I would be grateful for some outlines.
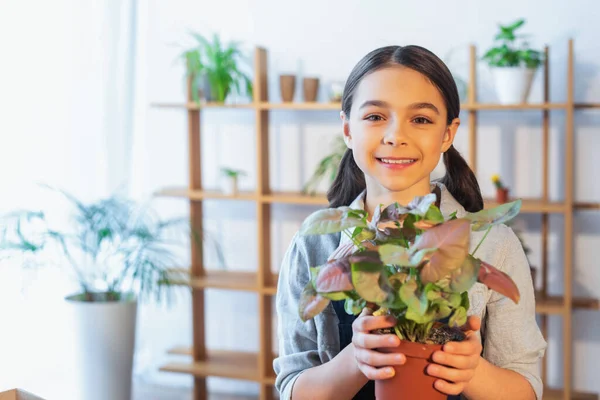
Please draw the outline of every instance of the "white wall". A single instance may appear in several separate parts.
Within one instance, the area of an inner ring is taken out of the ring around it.
[[[353,65],[370,49],[389,44],[420,44],[444,58],[452,51],[449,67],[464,78],[468,78],[468,44],[476,44],[481,55],[496,32],[498,22],[508,23],[519,17],[527,17],[526,32],[533,34],[532,45],[551,47],[551,100],[560,102],[566,98],[566,59],[568,38],[575,39],[576,101],[600,101],[600,49],[597,26],[600,4],[592,0],[579,2],[574,6],[565,1],[531,2],[508,0],[501,5],[475,1],[421,3],[401,1],[306,1],[294,3],[269,0],[251,1],[191,1],[153,2],[150,14],[148,64],[149,100],[154,102],[183,101],[182,66],[171,62],[179,51],[173,43],[187,43],[187,30],[194,30],[209,35],[216,31],[225,39],[241,40],[248,50],[257,45],[268,49],[269,93],[271,101],[279,101],[278,74],[287,72],[320,76],[323,82],[344,80]],[[488,177],[495,172],[501,173],[519,197],[541,195],[541,112],[481,112],[479,138],[479,180],[486,195],[494,193]],[[271,112],[271,184],[274,189],[298,190],[328,149],[323,145],[340,132],[337,112],[277,112]],[[251,175],[241,184],[252,189],[255,175],[253,116],[250,111],[206,111],[202,120],[204,181],[206,186],[217,187],[217,166],[225,164],[246,169]],[[185,152],[185,112],[151,109],[149,113],[148,145],[148,167],[145,184],[147,188],[186,183]],[[227,242],[227,256],[232,269],[255,268],[255,242],[242,240],[243,233],[255,227],[252,204],[206,202],[207,218],[211,227],[223,222],[226,232],[222,236]],[[600,202],[600,186],[592,173],[598,170],[594,156],[600,147],[600,113],[578,111],[576,118],[576,199]],[[600,215],[596,212],[580,212],[576,218],[575,293],[600,297],[600,274],[594,263],[595,248],[600,244]],[[594,366],[600,353],[600,312],[577,311],[574,318],[575,388],[600,392]],[[313,208],[275,205],[273,268],[277,269],[289,240],[303,219]],[[562,191],[564,112],[552,112],[551,171],[551,196],[560,200]],[[561,217],[553,217],[550,255],[552,290],[558,292],[562,287]],[[538,215],[524,217],[519,225],[526,229],[524,236],[534,251],[531,257],[533,265],[540,262],[540,220]],[[479,63],[479,98],[483,101],[495,101],[489,71]],[[553,318],[549,354],[553,364],[560,363],[560,320]],[[251,335],[221,342],[221,346],[238,348],[257,343],[257,338]],[[467,152],[467,119],[464,115],[464,124],[457,139],[458,149]],[[537,75],[531,101],[541,100],[541,75]],[[555,367],[551,369],[550,384],[561,386],[562,376]]]
[[[187,30],[221,34],[224,39],[242,40],[249,50],[257,44],[268,49],[271,100],[278,101],[277,74],[287,72],[319,75],[323,81],[344,80],[353,65],[369,50],[387,44],[420,44],[443,56],[454,50],[449,67],[465,78],[468,74],[468,44],[475,43],[483,51],[496,31],[496,23],[525,17],[535,45],[550,44],[552,101],[564,101],[567,39],[575,38],[576,101],[600,101],[600,45],[596,39],[600,4],[592,0],[578,2],[576,7],[565,1],[546,1],[543,9],[538,3],[509,0],[491,6],[474,0],[428,4],[394,1],[307,1],[294,3],[271,0],[243,1],[181,1],[143,1],[144,15],[141,22],[145,44],[138,77],[146,103],[184,101],[183,68],[172,62],[181,50],[174,44],[188,41]],[[0,70],[0,181],[4,188],[0,201],[0,213],[11,208],[37,205],[41,195],[31,188],[33,183],[43,181],[60,185],[88,199],[112,191],[115,171],[107,167],[116,155],[107,153],[102,109],[106,95],[103,43],[109,40],[96,17],[98,3],[77,1],[27,2],[3,1],[0,13],[0,47],[4,50]],[[61,308],[61,296],[73,288],[54,276],[50,286],[45,274],[32,283],[14,269],[2,276],[9,294],[20,295],[15,305],[8,299],[2,305],[3,327],[0,354],[19,361],[14,366],[0,360],[1,389],[19,385],[51,398],[69,388],[67,316]],[[540,112],[482,113],[480,119],[480,180],[485,194],[493,193],[488,176],[499,171],[521,197],[541,194]],[[299,190],[339,129],[337,112],[276,112],[271,113],[271,182],[274,189]],[[148,193],[164,186],[187,185],[186,117],[183,111],[148,108],[138,112],[135,158],[136,181],[131,182],[137,194]],[[241,184],[248,189],[254,188],[254,118],[251,111],[211,110],[202,115],[204,185],[216,188],[218,167],[225,164],[246,169],[250,174]],[[171,346],[191,343],[190,308],[184,295],[175,308],[147,306],[140,311],[136,373],[140,378],[171,384],[190,385],[189,377],[156,372],[157,366],[171,358],[164,353]],[[208,339],[210,347],[250,350],[258,348],[255,296],[210,290],[208,313]],[[256,268],[255,240],[246,238],[244,233],[255,231],[254,208],[250,203],[206,202],[207,227],[223,240],[229,269],[251,270]],[[600,146],[600,113],[578,111],[576,118],[576,199],[600,202],[600,186],[592,173],[598,171],[594,157]],[[600,244],[599,212],[581,212],[576,218],[575,293],[600,297],[600,273],[595,265],[595,251]],[[576,389],[600,392],[594,361],[600,354],[600,312],[577,311],[574,318],[575,382]],[[277,267],[294,231],[313,208],[274,205],[273,270]],[[561,197],[563,112],[552,112],[552,197]],[[561,290],[561,217],[552,217],[551,257],[552,290]],[[525,237],[533,249],[532,262],[539,265],[539,216],[527,216],[521,221],[527,230]],[[560,320],[554,319],[549,354],[553,363],[560,363]],[[480,100],[494,101],[488,70],[480,65]],[[186,202],[167,199],[159,201],[165,214],[186,213]],[[217,389],[256,390],[256,386],[211,379],[210,384]],[[456,141],[459,149],[467,152],[467,130],[462,128]],[[42,304],[54,304],[57,313],[48,315],[40,312]],[[560,386],[562,377],[553,367],[550,384]],[[531,101],[541,99],[539,75]],[[20,292],[22,278],[31,286],[24,294]],[[214,254],[208,253],[208,262],[214,265]],[[230,327],[245,334],[230,334]]]

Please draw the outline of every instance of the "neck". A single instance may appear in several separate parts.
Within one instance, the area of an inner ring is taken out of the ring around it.
[[[425,180],[402,191],[391,191],[384,187],[378,184],[373,184],[367,181],[367,186],[365,202],[365,208],[369,216],[373,214],[376,207],[380,205],[384,207],[397,202],[401,205],[406,206],[416,197],[420,196],[424,196],[431,193],[431,188],[429,180]]]

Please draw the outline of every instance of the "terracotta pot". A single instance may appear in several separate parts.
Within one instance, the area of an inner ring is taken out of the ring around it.
[[[444,400],[448,397],[433,387],[434,383],[437,378],[430,376],[426,373],[427,366],[432,363],[431,358],[433,352],[440,350],[443,345],[433,345],[410,342],[402,340],[400,346],[393,348],[380,348],[379,351],[387,353],[400,353],[405,354],[407,360],[405,364],[400,366],[394,366],[395,374],[393,378],[375,381],[375,394],[377,400],[406,400],[410,399],[429,400]]]
[[[303,87],[304,101],[309,102],[316,102],[319,86],[319,78],[303,78]]]
[[[294,98],[295,92],[296,75],[280,75],[280,87],[281,97],[283,102],[292,102]]]
[[[501,189],[497,188],[496,191],[496,202],[502,204],[508,202],[509,196],[509,189],[507,188]]]

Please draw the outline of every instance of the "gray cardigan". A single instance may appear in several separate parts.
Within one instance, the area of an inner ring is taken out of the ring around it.
[[[482,322],[481,335],[483,339],[483,357],[494,365],[520,373],[531,383],[538,400],[542,398],[543,386],[539,371],[539,360],[543,357],[547,344],[540,331],[535,318],[535,304],[533,288],[528,261],[518,238],[509,226],[501,225],[493,228],[475,256],[506,272],[516,283],[521,295],[519,304],[515,304],[510,300],[477,282],[469,291],[470,307],[468,314],[480,316]],[[273,364],[276,375],[275,385],[283,400],[290,400],[294,382],[303,371],[330,361],[339,353],[340,347],[337,316],[331,304],[320,314],[303,323],[297,314],[300,294],[309,280],[309,267],[325,264],[329,256],[340,244],[340,234],[301,236],[296,233],[285,255],[280,269],[276,302],[278,329],[279,353]],[[443,215],[447,217],[456,210],[458,218],[465,215],[465,210],[442,184],[436,183],[441,190],[440,207]],[[471,253],[482,237],[483,232],[471,232]],[[351,208],[364,208],[364,192],[352,203]]]

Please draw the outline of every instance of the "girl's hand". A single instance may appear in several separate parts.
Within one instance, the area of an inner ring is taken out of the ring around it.
[[[479,364],[482,347],[479,339],[475,333],[480,329],[481,324],[480,317],[470,316],[465,324],[461,329],[466,331],[467,337],[463,342],[449,342],[443,346],[442,351],[436,351],[433,355],[434,364],[429,365],[427,372],[430,375],[441,379],[436,380],[434,384],[435,388],[441,392],[450,395],[457,395],[463,392],[475,374],[475,371]]]
[[[393,377],[395,372],[391,365],[401,365],[405,363],[406,359],[403,354],[392,354],[380,352],[373,349],[385,347],[395,347],[400,344],[400,340],[396,334],[374,334],[370,332],[379,329],[395,327],[396,321],[392,316],[372,316],[372,310],[365,308],[352,324],[353,330],[353,336],[352,341],[354,348],[355,359],[359,369],[368,379],[372,380],[387,379]]]

